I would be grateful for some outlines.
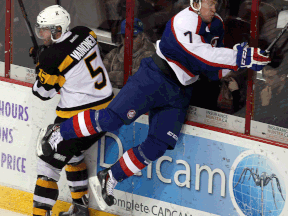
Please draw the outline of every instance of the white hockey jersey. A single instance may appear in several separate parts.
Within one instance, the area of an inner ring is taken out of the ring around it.
[[[237,53],[235,50],[223,47],[224,29],[223,22],[219,15],[215,16],[210,24],[204,23],[199,15],[192,10],[190,6],[180,12],[171,19],[167,24],[162,37],[161,40],[156,42],[157,47],[156,52],[162,59],[166,60],[175,73],[181,84],[186,85],[194,83],[198,78],[200,73],[205,73],[210,79],[215,80],[219,79],[231,70],[237,71],[238,67],[236,64],[236,57]]]
[[[106,107],[113,98],[112,86],[109,80],[108,74],[100,56],[100,52],[98,46],[96,34],[91,29],[81,26],[79,26],[66,33],[60,41],[52,45],[47,49],[41,53],[36,70],[38,74],[32,90],[34,95],[43,100],[47,100],[52,98],[60,91],[61,98],[56,110],[56,114],[62,118],[69,118],[78,113],[87,109],[101,109]]]

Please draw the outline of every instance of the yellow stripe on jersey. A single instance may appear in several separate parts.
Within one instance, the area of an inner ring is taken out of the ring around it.
[[[51,75],[46,73],[43,69],[40,69],[40,71],[38,75],[40,79],[40,82],[43,84],[47,84],[53,86],[56,84],[59,84],[60,87],[62,87],[66,81],[65,77],[60,75],[59,76],[55,75]]]
[[[60,72],[64,71],[67,67],[71,65],[74,60],[68,55],[67,55],[63,62],[62,62],[58,68]]]
[[[36,185],[46,188],[54,189],[58,189],[58,186],[56,182],[52,181],[46,181],[42,179],[38,179],[36,183]]]
[[[33,207],[33,215],[45,216],[47,211],[47,210],[37,208]]]
[[[84,111],[87,110],[91,109],[96,110],[104,109],[108,106],[111,101],[109,101],[100,105],[88,108],[87,108],[80,110],[66,111],[56,110],[57,117],[58,116],[62,118],[69,118],[73,116],[78,114],[79,113]]]
[[[97,37],[94,31],[90,31],[89,34],[91,34],[94,38],[98,38]]]
[[[70,165],[66,165],[65,170],[68,172],[75,172],[85,170],[87,169],[86,162],[85,164],[84,162],[76,166]]]
[[[86,194],[88,194],[88,191],[87,190],[83,192],[71,192],[72,199],[80,199]]]
[[[59,78],[58,83],[60,87],[62,87],[66,81],[65,77],[60,75]]]

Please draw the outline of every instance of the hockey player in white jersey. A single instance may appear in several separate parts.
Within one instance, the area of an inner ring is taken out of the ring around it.
[[[53,150],[55,146],[61,147],[64,143],[58,141],[85,137],[105,131],[115,131],[124,124],[130,124],[143,114],[149,112],[149,129],[147,138],[141,144],[126,151],[120,159],[108,169],[99,171],[96,177],[91,179],[95,186],[93,192],[100,207],[104,209],[114,203],[113,191],[116,185],[143,169],[151,162],[156,160],[165,154],[166,150],[174,149],[178,139],[182,125],[185,119],[190,100],[193,100],[193,94],[197,94],[193,89],[193,83],[197,81],[199,74],[203,73],[213,80],[219,79],[227,72],[231,70],[237,72],[238,68],[251,68],[257,72],[270,62],[270,58],[261,54],[261,49],[249,47],[244,44],[235,44],[234,49],[224,48],[223,44],[224,28],[222,20],[216,13],[218,0],[191,0],[191,5],[174,16],[167,24],[161,40],[157,41],[157,53],[151,57],[143,59],[139,69],[128,81],[108,107],[99,111],[87,110],[61,123],[59,128],[46,134],[43,140],[42,148]],[[90,121],[86,121],[85,115],[91,116]],[[94,131],[86,131],[93,126]]]
[[[44,44],[47,48],[36,58],[40,62],[37,62],[36,71],[38,75],[33,87],[33,94],[43,100],[48,100],[52,98],[60,91],[61,98],[56,109],[57,117],[53,123],[57,124],[48,126],[48,131],[55,127],[66,119],[88,109],[98,110],[107,107],[113,97],[112,87],[109,80],[108,75],[101,58],[96,35],[91,29],[81,26],[77,26],[69,31],[70,17],[69,13],[62,7],[57,5],[53,5],[40,12],[37,18],[37,23],[35,27],[36,35],[43,40]],[[57,183],[60,177],[60,172],[65,165],[65,169],[73,203],[68,212],[61,212],[59,215],[89,216],[88,207],[88,173],[84,159],[83,152],[98,140],[105,133],[101,133],[91,138],[87,138],[68,141],[64,148],[58,148],[57,153],[46,156],[42,151],[38,151],[37,180],[33,200],[33,216],[50,215],[53,206],[56,202],[59,193]]]

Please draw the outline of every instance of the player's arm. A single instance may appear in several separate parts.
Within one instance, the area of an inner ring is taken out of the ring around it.
[[[185,25],[184,21],[180,19],[176,20],[173,20],[172,31],[174,34],[178,44],[180,44],[181,48],[185,51],[187,55],[195,65],[197,69],[198,68],[210,78],[213,79],[218,76],[219,70],[224,69],[228,69],[236,71],[240,68],[251,68],[257,71],[261,70],[264,66],[270,62],[270,58],[265,56],[261,55],[261,50],[257,48],[251,48],[238,45],[235,49],[233,49],[222,47],[214,47],[210,44],[206,43],[203,36],[198,33],[197,27],[189,25]]]
[[[180,44],[181,48],[185,51],[189,60],[194,62],[197,68],[200,68],[200,71],[205,71],[205,70],[218,72],[218,70],[222,69],[226,69],[237,70],[238,67],[236,63],[237,51],[228,48],[220,47],[213,47],[210,43],[206,43],[204,36],[200,34],[199,26],[193,25],[195,23],[189,23],[190,27],[184,20],[176,19],[171,22],[174,22],[171,27],[178,44]],[[195,22],[197,23],[197,19]]]
[[[38,75],[32,89],[33,94],[42,100],[48,100],[54,97],[65,83],[65,77],[60,74],[58,67],[55,66],[55,64],[52,64],[46,61],[40,61],[40,64],[36,67],[36,71]]]

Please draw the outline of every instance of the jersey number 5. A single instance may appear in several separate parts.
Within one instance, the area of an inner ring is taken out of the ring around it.
[[[97,55],[96,52],[93,52],[92,55],[91,55],[85,59],[85,62],[88,69],[91,75],[92,79],[101,73],[102,75],[102,80],[103,78],[102,82],[99,83],[97,80],[95,83],[95,88],[99,90],[100,90],[104,87],[106,86],[106,78],[102,67],[100,67],[100,66],[95,69],[97,70],[94,70],[91,64],[91,61],[95,59],[96,59]]]

